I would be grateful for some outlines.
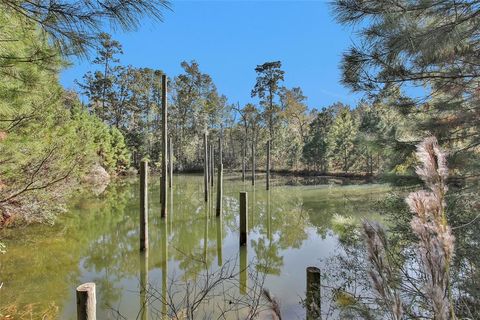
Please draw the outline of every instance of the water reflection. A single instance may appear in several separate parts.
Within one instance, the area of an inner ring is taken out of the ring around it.
[[[140,260],[140,307],[141,305],[140,314],[140,318],[143,320],[148,320],[148,295],[147,293],[149,289],[148,284],[149,286],[149,279],[148,275],[149,271],[148,264],[148,248],[146,251],[139,254]]]
[[[9,251],[0,257],[0,281],[5,283],[0,292],[0,308],[9,303],[47,305],[54,303],[59,306],[62,319],[71,319],[75,309],[74,297],[70,292],[81,282],[94,281],[97,285],[98,317],[104,319],[117,311],[127,318],[135,318],[139,313],[144,320],[148,317],[145,306],[150,304],[144,290],[161,280],[161,293],[166,298],[169,279],[179,278],[183,281],[194,281],[202,272],[215,270],[238,257],[239,282],[242,293],[247,290],[248,272],[248,261],[255,261],[255,271],[270,274],[265,285],[275,293],[284,306],[286,314],[291,310],[295,315],[302,312],[298,305],[298,297],[304,294],[304,272],[306,266],[318,264],[320,258],[332,252],[336,238],[330,222],[335,214],[359,217],[372,212],[371,204],[364,200],[368,194],[382,195],[387,189],[381,186],[347,187],[278,187],[267,192],[226,176],[224,184],[224,208],[222,217],[214,217],[214,202],[203,202],[203,182],[201,176],[178,175],[169,198],[169,217],[164,220],[160,218],[159,191],[158,177],[151,180],[156,183],[150,186],[149,230],[150,248],[148,255],[139,258],[138,245],[139,240],[138,187],[137,182],[112,185],[98,199],[87,198],[81,201],[54,227],[39,226],[3,235]],[[239,192],[244,189],[249,193],[249,246],[239,250],[238,244],[239,230]],[[166,314],[168,310],[165,304],[157,305],[162,302],[156,300],[154,308]],[[209,199],[216,199],[213,189]],[[41,297],[37,292],[45,292]],[[132,299],[133,292],[138,296]]]
[[[239,262],[240,260],[239,269],[240,267],[239,276],[239,283],[240,293],[242,294],[246,294],[247,292],[248,267],[248,247],[246,246],[241,246],[239,249]]]

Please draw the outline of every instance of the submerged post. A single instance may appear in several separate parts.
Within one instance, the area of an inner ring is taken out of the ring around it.
[[[207,132],[204,132],[203,143],[204,141],[204,199],[206,203],[208,200],[209,178],[208,177],[208,163],[209,165],[208,158],[208,149]]]
[[[247,238],[248,220],[247,216],[248,214],[247,200],[248,200],[247,192],[240,192],[240,242],[240,246],[245,246],[247,242]]]
[[[164,73],[162,76],[162,161],[161,192],[161,217],[164,218],[166,217],[167,209],[166,202],[167,204],[167,194],[166,190],[167,182],[167,124],[167,78]]]
[[[96,320],[96,302],[95,283],[84,283],[77,287],[76,290],[77,317],[77,320]]]
[[[169,189],[173,187],[173,146],[172,139],[170,136],[169,141],[169,177],[168,181],[169,185]]]
[[[306,306],[306,320],[316,320],[321,319],[321,273],[319,268],[315,267],[307,267],[306,272],[306,298],[305,302]]]
[[[142,159],[140,166],[140,251],[144,251],[148,249],[148,162]]]

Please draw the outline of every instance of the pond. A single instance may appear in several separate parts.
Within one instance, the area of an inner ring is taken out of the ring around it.
[[[224,182],[223,218],[215,218],[215,201],[204,202],[203,177],[199,175],[175,175],[173,186],[168,195],[168,216],[166,220],[160,218],[159,177],[152,177],[149,193],[149,256],[139,254],[139,181],[120,181],[111,185],[100,197],[86,196],[78,197],[72,206],[53,226],[37,225],[21,229],[5,230],[1,236],[7,247],[7,253],[0,256],[0,310],[16,309],[62,319],[76,319],[75,287],[84,282],[96,282],[97,319],[159,319],[164,311],[181,313],[187,301],[185,292],[189,292],[189,300],[198,297],[205,285],[223,277],[225,283],[215,286],[199,305],[198,317],[212,318],[228,308],[227,318],[240,317],[251,310],[260,288],[266,288],[278,300],[283,319],[305,319],[305,310],[301,302],[305,298],[306,268],[312,265],[324,269],[325,259],[337,253],[341,228],[335,227],[346,219],[359,223],[364,217],[379,219],[374,207],[375,202],[385,196],[389,189],[386,185],[352,185],[324,184],[302,185],[280,178],[275,179],[273,189],[266,192],[264,181],[259,180],[255,187],[233,175],[226,175]],[[246,248],[239,250],[239,191],[248,191],[248,239]],[[210,199],[215,199],[215,190],[211,190]]]

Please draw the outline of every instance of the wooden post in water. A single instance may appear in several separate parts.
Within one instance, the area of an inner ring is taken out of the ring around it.
[[[270,148],[271,144],[269,139],[267,142],[267,155],[266,172],[266,190],[270,190]]]
[[[148,162],[142,159],[140,166],[140,251],[144,251],[148,249]]]
[[[240,242],[240,246],[245,246],[247,242],[248,219],[247,217],[248,215],[248,205],[247,207],[248,197],[247,192],[240,192]]]
[[[214,182],[214,149],[212,144],[210,144],[210,180],[210,185],[213,192]]]
[[[242,161],[242,182],[245,182],[246,174],[246,144],[245,144],[243,152]]]
[[[208,160],[208,149],[207,132],[204,132],[203,143],[204,141],[204,199],[206,203],[208,200],[209,179],[208,174],[209,163]]]
[[[96,302],[95,283],[84,283],[76,288],[76,293],[77,315],[77,320],[96,320]]]
[[[306,320],[316,320],[321,319],[321,272],[319,268],[315,267],[307,267],[306,272],[306,298],[305,302],[306,306]]]
[[[252,155],[252,184],[254,187],[255,183],[255,145],[253,137],[252,139],[251,151]]]
[[[166,190],[167,182],[167,129],[167,78],[164,73],[162,76],[162,129],[162,161],[161,168],[162,166],[161,187],[161,218],[165,218],[167,213],[167,194]]]
[[[173,146],[172,139],[170,136],[169,141],[169,149],[168,147],[169,153],[169,177],[168,181],[169,185],[169,189],[173,187]]]
[[[219,162],[218,166],[217,183],[217,191],[216,216],[218,217],[222,215],[223,208],[222,204],[223,198],[223,165],[222,161],[223,159],[222,155],[223,151],[221,138],[219,138],[218,160]]]

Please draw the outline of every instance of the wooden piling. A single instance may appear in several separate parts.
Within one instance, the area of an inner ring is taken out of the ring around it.
[[[169,139],[169,177],[168,182],[170,190],[173,186],[173,144],[171,136]]]
[[[214,150],[213,145],[210,145],[210,155],[209,159],[210,165],[210,185],[213,192],[214,182]]]
[[[252,160],[252,178],[251,176],[252,182],[253,187],[255,184],[255,144],[253,138],[252,141],[251,150],[252,156],[251,154]]]
[[[248,197],[247,192],[240,192],[240,246],[245,246],[247,242],[248,218],[248,206],[247,208]]]
[[[223,208],[222,204],[223,192],[223,165],[224,164],[220,163],[218,168],[217,181],[217,189],[216,208],[216,216],[218,217],[222,215]]]
[[[95,283],[84,283],[76,288],[76,293],[77,315],[77,320],[96,320],[96,302]]]
[[[266,172],[266,190],[270,190],[270,150],[271,144],[269,139],[267,142],[267,155]]]
[[[209,165],[208,158],[208,147],[207,132],[205,132],[204,135],[203,139],[204,145],[204,199],[206,203],[208,200],[209,181],[208,172]]]
[[[306,306],[306,320],[316,320],[321,319],[321,272],[319,268],[315,267],[307,267],[306,272],[306,298],[305,302]]]
[[[244,147],[243,155],[242,160],[242,182],[245,182],[246,174],[246,147]]]
[[[140,251],[144,251],[148,249],[148,162],[142,159],[140,167]]]
[[[162,76],[162,129],[162,161],[161,168],[162,166],[161,187],[161,217],[165,219],[167,212],[167,194],[166,190],[167,184],[167,131],[167,78],[164,73]]]
[[[223,208],[222,204],[223,198],[223,165],[222,161],[223,159],[222,155],[223,151],[221,138],[219,138],[218,160],[219,162],[218,166],[217,183],[217,191],[216,212],[216,216],[218,217],[222,215]]]

